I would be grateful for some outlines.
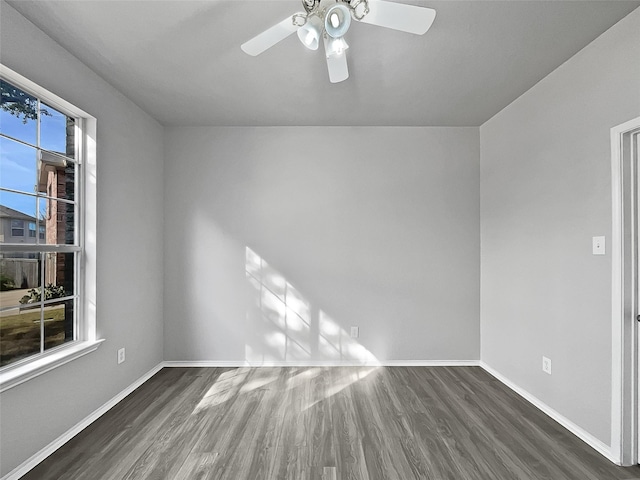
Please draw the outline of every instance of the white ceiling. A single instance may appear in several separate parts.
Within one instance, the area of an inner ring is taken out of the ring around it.
[[[350,79],[338,84],[330,84],[322,51],[307,51],[294,35],[256,58],[242,53],[240,44],[303,7],[300,0],[116,1],[112,0],[44,1],[9,1],[12,6],[164,125],[316,125],[479,126],[639,5],[640,1],[520,1],[448,1],[404,0],[400,2],[431,7],[438,12],[433,26],[424,36],[418,36],[354,22],[347,35]]]

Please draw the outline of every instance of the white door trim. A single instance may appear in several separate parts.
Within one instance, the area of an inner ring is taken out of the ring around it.
[[[638,390],[637,367],[637,339],[636,335],[637,323],[635,317],[638,313],[636,294],[637,290],[636,251],[637,225],[636,173],[637,165],[632,161],[629,149],[625,149],[625,145],[634,130],[640,128],[640,116],[611,129],[612,193],[612,354],[611,454],[622,465],[633,465],[638,463],[638,449],[636,443],[638,436],[638,424],[637,420],[638,408],[637,394]],[[624,268],[628,264],[632,268]]]

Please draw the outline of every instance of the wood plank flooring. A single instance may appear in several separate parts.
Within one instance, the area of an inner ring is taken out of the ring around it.
[[[297,480],[575,480],[640,480],[640,467],[618,468],[479,367],[389,367],[263,368],[165,368],[24,477],[28,480],[71,480],[75,479],[230,480],[286,479]]]

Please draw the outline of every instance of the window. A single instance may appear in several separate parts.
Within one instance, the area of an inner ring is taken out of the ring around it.
[[[24,237],[24,221],[20,220],[11,220],[11,236],[16,237]]]
[[[0,89],[2,102],[0,106],[0,213],[4,218],[17,217],[11,220],[11,237],[0,237],[0,276],[2,280],[0,292],[0,391],[26,380],[70,359],[98,348],[95,336],[95,313],[89,304],[95,304],[94,292],[89,298],[86,291],[95,292],[95,276],[95,259],[95,242],[91,243],[88,251],[84,241],[86,234],[95,239],[95,185],[87,187],[88,171],[95,180],[95,119],[0,64]],[[28,229],[28,236],[25,240],[25,222]]]

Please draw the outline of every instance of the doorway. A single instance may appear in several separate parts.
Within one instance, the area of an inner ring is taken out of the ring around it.
[[[640,162],[639,153],[640,131],[640,116],[611,129],[612,177],[612,288],[612,429],[611,444],[612,456],[622,465],[638,465],[640,457],[640,407],[639,403],[640,393],[640,356],[637,349],[640,344],[640,331],[638,327],[640,316],[639,244],[640,206]]]

